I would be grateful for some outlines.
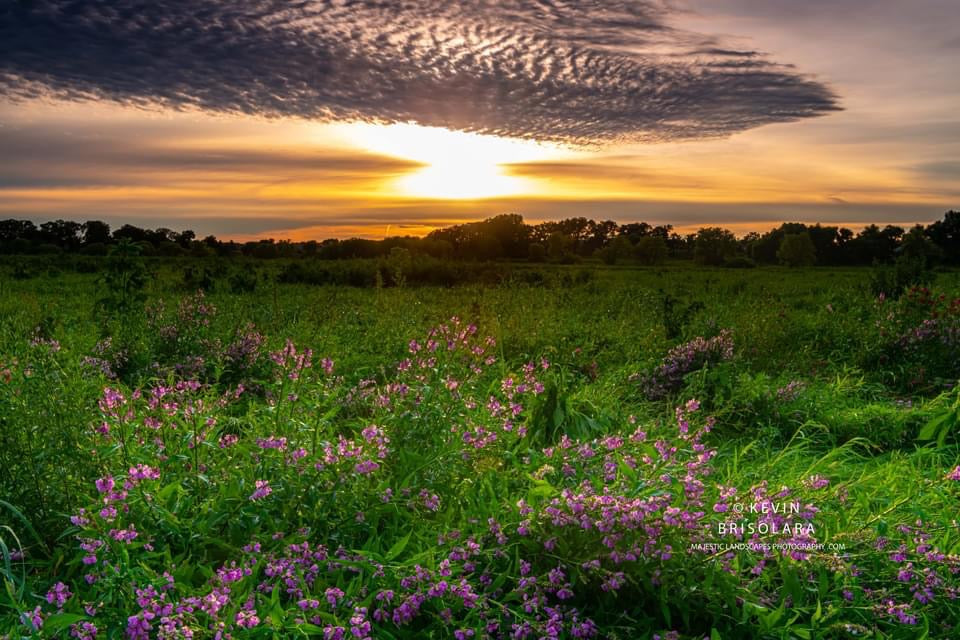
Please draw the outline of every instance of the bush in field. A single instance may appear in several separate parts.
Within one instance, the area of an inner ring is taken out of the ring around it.
[[[97,302],[97,308],[108,314],[115,314],[121,317],[137,309],[141,308],[146,299],[144,288],[147,282],[148,274],[141,256],[143,249],[141,245],[124,239],[110,249],[107,266],[101,280],[103,295]]]
[[[670,340],[674,340],[682,335],[685,328],[690,322],[695,314],[704,309],[704,304],[697,300],[689,302],[676,297],[669,293],[661,292],[661,321],[663,325],[666,338]]]
[[[782,264],[792,267],[800,267],[813,266],[816,261],[816,249],[810,236],[807,232],[796,234],[788,234],[784,235],[777,253],[777,258]]]
[[[732,256],[736,252],[737,244],[736,239],[732,232],[718,227],[700,228],[694,239],[694,259],[697,264],[715,266],[722,265],[726,259]]]
[[[717,336],[710,338],[698,337],[687,343],[675,347],[668,352],[660,364],[648,373],[631,375],[631,380],[636,381],[642,394],[649,400],[656,400],[664,398],[682,388],[685,377],[689,374],[733,357],[733,341],[729,330],[722,330]]]
[[[920,391],[935,389],[956,381],[960,376],[960,298],[950,298],[942,293],[937,293],[925,287],[911,287],[902,298],[887,301],[883,295],[879,297],[876,304],[879,317],[877,324],[879,343],[875,354],[882,366],[896,365],[900,371],[898,383]]]
[[[257,271],[253,269],[239,269],[230,274],[228,278],[228,282],[231,293],[237,294],[250,293],[256,291],[259,281],[259,277]]]
[[[633,252],[633,246],[630,241],[626,236],[618,236],[609,242],[607,246],[597,250],[596,254],[605,264],[614,265],[631,256]]]
[[[647,266],[655,266],[663,264],[668,256],[668,249],[665,241],[662,237],[656,236],[643,236],[637,240],[634,250],[634,254],[640,263]]]

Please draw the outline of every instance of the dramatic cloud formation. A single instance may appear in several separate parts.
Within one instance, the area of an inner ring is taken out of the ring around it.
[[[465,2],[442,0],[262,0],[238,2],[223,0],[35,0],[4,3],[0,10],[0,93],[21,98],[99,99],[219,112],[329,120],[352,119],[417,123],[509,136],[577,143],[665,141],[722,137],[766,124],[816,116],[838,109],[834,94],[822,84],[755,51],[734,46],[722,39],[672,26],[675,11],[667,0],[480,0]]]

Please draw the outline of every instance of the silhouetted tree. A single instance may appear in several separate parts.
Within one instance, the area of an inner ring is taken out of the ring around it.
[[[777,254],[778,258],[782,264],[792,267],[812,266],[816,261],[816,249],[809,233],[804,232],[796,234],[786,234],[783,238]]]
[[[941,250],[945,260],[952,264],[960,264],[960,211],[950,211],[946,212],[943,219],[932,224],[926,230],[929,237]]]
[[[559,230],[555,230],[547,239],[547,255],[552,260],[561,260],[565,258],[574,244],[575,239]]]
[[[96,220],[90,220],[83,223],[83,244],[88,245],[95,244],[106,245],[111,242],[110,227],[107,223]]]
[[[52,221],[46,222],[40,225],[39,235],[41,243],[51,244],[68,251],[74,250],[80,246],[83,230],[81,223],[59,219]]]
[[[662,264],[666,259],[668,255],[668,250],[666,242],[662,237],[650,235],[651,236],[641,237],[634,248],[635,255],[639,262],[644,265],[651,266]]]
[[[595,253],[601,260],[607,264],[616,264],[625,259],[629,258],[633,252],[633,246],[626,236],[616,236],[606,246],[598,248]]]
[[[735,254],[737,246],[736,238],[731,231],[718,227],[700,228],[694,238],[694,260],[699,264],[719,266],[728,258]]]

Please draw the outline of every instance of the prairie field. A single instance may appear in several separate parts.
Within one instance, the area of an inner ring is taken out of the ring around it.
[[[960,452],[956,440],[960,422],[960,274],[949,269],[895,297],[873,293],[870,268],[712,268],[669,263],[662,267],[503,264],[454,273],[446,286],[423,286],[395,278],[363,278],[364,261],[337,263],[343,274],[312,275],[282,260],[154,259],[106,270],[99,258],[69,262],[36,258],[0,263],[0,638],[659,638],[948,638],[960,636]]]

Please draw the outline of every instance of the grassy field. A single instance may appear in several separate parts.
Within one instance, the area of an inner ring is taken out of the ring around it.
[[[451,287],[343,286],[279,283],[290,267],[279,261],[220,264],[156,259],[128,298],[117,298],[117,280],[42,264],[0,267],[0,638],[41,637],[112,638],[648,638],[947,638],[960,636],[960,531],[960,451],[957,447],[960,357],[960,273],[939,272],[932,287],[879,298],[871,292],[869,269],[735,269],[517,265],[482,272],[475,283]]]

